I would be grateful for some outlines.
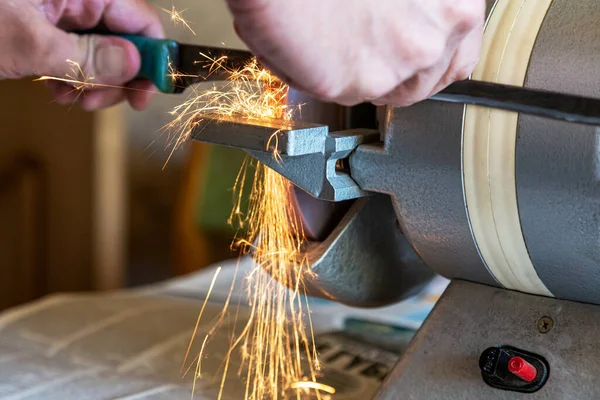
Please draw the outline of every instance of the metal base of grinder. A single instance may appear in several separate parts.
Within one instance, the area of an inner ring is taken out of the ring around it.
[[[418,399],[430,400],[477,399],[503,400],[524,399],[538,400],[575,399],[591,399],[600,398],[600,387],[596,378],[600,375],[600,348],[597,329],[600,325],[600,307],[592,305],[541,297],[462,281],[453,281],[411,342],[403,355],[380,389],[374,400]],[[541,355],[548,361],[550,368],[549,378],[543,387],[537,391],[529,394],[497,389],[484,383],[479,365],[479,357],[488,347],[507,345]]]

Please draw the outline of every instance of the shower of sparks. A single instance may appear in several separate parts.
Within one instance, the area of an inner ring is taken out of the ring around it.
[[[307,378],[316,383],[316,374],[319,369],[316,352],[313,346],[312,328],[305,321],[307,310],[304,281],[312,272],[306,259],[301,256],[304,241],[301,223],[290,202],[292,186],[285,178],[262,164],[257,164],[247,216],[243,219],[238,215],[239,201],[232,213],[232,218],[239,219],[245,224],[246,238],[236,241],[245,254],[252,254],[255,264],[248,277],[248,297],[250,304],[250,317],[245,328],[232,348],[240,347],[246,370],[246,400],[276,399],[294,388],[293,384]],[[239,180],[235,188],[241,194]]]
[[[188,89],[191,93],[187,100],[173,109],[170,113],[175,117],[164,129],[170,133],[171,137],[168,144],[174,151],[188,140],[193,129],[208,119],[217,121],[222,118],[238,116],[254,121],[262,121],[275,119],[290,120],[294,110],[288,109],[285,100],[289,88],[267,70],[260,67],[257,61],[253,59],[240,69],[235,70],[227,69],[226,65],[227,57],[212,58],[201,54],[204,60],[196,63],[204,63],[207,70],[206,77],[213,73],[225,71],[228,75],[228,79],[218,85],[214,84],[209,90],[204,86],[193,86]],[[173,71],[170,76],[175,81],[182,76]]]
[[[176,9],[174,4],[170,10],[164,8],[160,8],[160,9],[168,14],[169,14],[171,22],[175,24],[180,24],[190,31],[192,34],[197,35],[194,31],[190,26],[188,20],[187,22],[183,16],[183,13],[187,10],[182,10],[180,11]]]
[[[246,280],[250,316],[246,324],[232,340],[230,348],[225,358],[218,399],[222,398],[230,372],[230,360],[235,351],[241,355],[242,364],[237,372],[245,379],[245,400],[281,399],[290,394],[290,390],[295,390],[295,397],[300,398],[311,389],[318,398],[323,398],[319,390],[327,392],[335,389],[317,382],[317,375],[320,370],[305,291],[305,280],[313,274],[307,259],[301,254],[304,240],[301,222],[291,202],[293,189],[291,183],[274,171],[259,163],[255,167],[248,209],[242,210],[242,195],[250,162],[246,159],[234,184],[235,202],[229,222],[238,226],[243,235],[233,243],[243,254],[252,256],[255,263]],[[293,112],[286,105],[288,87],[260,66],[255,59],[240,69],[228,71],[230,78],[220,87],[214,86],[208,91],[196,88],[189,99],[171,111],[175,119],[165,128],[173,134],[171,143],[175,149],[188,139],[194,128],[208,119],[215,123],[224,118],[233,117],[243,118],[249,121],[291,120]],[[203,340],[202,349],[195,366],[195,379],[202,375],[200,360],[205,354],[207,338],[216,331],[213,329]],[[225,58],[209,59],[207,67],[211,71],[224,68]],[[219,321],[228,310],[224,307]],[[272,140],[278,140],[275,131]]]

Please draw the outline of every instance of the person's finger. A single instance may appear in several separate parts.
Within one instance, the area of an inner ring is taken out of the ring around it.
[[[119,1],[113,1],[109,2],[103,13],[102,21],[107,28],[114,32],[139,34],[150,37],[160,38],[164,38],[164,31],[160,21],[157,9],[145,0],[121,0]]]
[[[426,97],[430,97],[438,93],[454,82],[469,78],[476,66],[478,62],[482,45],[483,35],[483,27],[479,27],[468,34],[464,41],[460,45],[455,54],[447,70],[438,83]]]
[[[85,93],[78,98],[77,102],[84,111],[93,111],[109,107],[121,102],[126,98],[125,89],[109,88],[101,88],[103,89],[98,89]]]
[[[142,110],[146,108],[149,104],[154,95],[158,92],[157,88],[155,87],[153,83],[147,80],[143,80],[135,80],[131,82],[127,85],[126,96],[128,101],[132,108],[136,110]]]
[[[121,0],[108,2],[104,0],[89,0],[87,1],[69,1],[63,9],[57,26],[64,30],[82,30],[94,28],[101,23],[112,32],[119,33],[141,34],[147,36],[161,38],[165,35],[158,14],[157,9],[145,0]]]
[[[46,84],[55,102],[60,105],[68,105],[73,103],[77,100],[78,96],[84,95],[72,87],[72,86],[62,82],[54,81],[47,81]]]
[[[105,2],[98,0],[89,0],[87,1],[72,1],[62,2],[64,7],[58,11],[58,21],[55,22],[56,26],[63,30],[69,31],[90,29],[98,26],[99,22],[101,21],[105,6]]]
[[[418,73],[395,88],[394,90],[382,97],[372,100],[372,103],[377,106],[388,105],[398,107],[405,107],[413,104],[421,100],[421,95],[424,99],[426,93],[430,92],[432,87],[439,81],[441,74],[429,71],[423,71]]]
[[[59,78],[69,78],[90,83],[116,85],[122,85],[133,79],[139,71],[141,63],[140,55],[134,44],[124,39],[112,36],[90,35],[80,35],[67,33],[53,26],[40,29],[33,39],[36,43],[33,47],[34,51],[29,57],[32,75],[44,75]]]
[[[147,108],[153,96],[158,92],[154,85],[150,81],[144,80],[134,80],[123,89],[113,88],[98,88],[86,91],[77,90],[70,85],[59,81],[46,81],[45,83],[56,103],[62,105],[69,105],[78,102],[86,109],[97,109],[116,104],[112,100],[120,101],[126,99],[135,110],[142,110]],[[115,94],[121,90],[125,95],[119,96]],[[100,91],[100,95],[96,94]]]
[[[403,82],[388,94],[372,101],[376,105],[390,105],[398,107],[405,107],[425,99],[442,78],[447,70],[450,63],[449,57],[445,57],[438,64],[427,69],[416,73],[415,75]]]
[[[386,95],[372,102],[376,105],[391,105],[399,107],[403,107],[411,105],[426,99],[447,87],[450,83],[468,78],[477,63],[482,39],[482,28],[478,27],[466,33],[466,36],[459,35],[452,38],[449,42],[443,59],[436,65],[426,70],[419,72]]]

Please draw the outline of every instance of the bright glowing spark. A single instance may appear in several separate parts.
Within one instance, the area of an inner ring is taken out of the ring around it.
[[[186,77],[196,78],[197,76],[198,75],[193,75],[185,74],[178,72],[174,66],[173,67],[173,63],[170,59],[167,66],[169,73],[166,75],[171,78],[173,82],[177,82],[180,79]]]
[[[294,386],[308,388],[309,383],[320,387],[316,380],[319,366],[305,293],[305,279],[313,274],[307,259],[302,256],[304,237],[300,219],[291,203],[293,187],[285,178],[260,163],[256,165],[247,212],[241,209],[246,173],[251,163],[246,159],[234,184],[235,202],[229,221],[238,226],[243,235],[233,243],[245,254],[253,256],[254,267],[247,277],[248,302],[251,314],[242,330],[233,340],[225,360],[219,395],[220,400],[226,385],[231,356],[235,350],[240,352],[243,364],[239,372],[245,375],[246,387],[245,400],[280,399]],[[253,60],[239,70],[227,71],[230,77],[221,88],[214,86],[209,90],[201,92],[195,87],[190,98],[172,111],[173,121],[164,128],[174,134],[170,142],[175,149],[185,142],[196,127],[207,119],[217,123],[221,118],[238,117],[251,121],[291,120],[293,110],[288,109],[286,102],[288,87]],[[224,69],[224,58],[208,59],[209,72]],[[277,143],[277,131],[270,139]],[[202,353],[207,342],[204,337]],[[220,321],[226,311],[224,307]]]
[[[157,91],[151,91],[139,89],[116,85],[102,84],[93,82],[94,78],[93,76],[86,76],[79,63],[68,59],[65,61],[71,66],[71,72],[66,74],[65,77],[42,76],[34,80],[34,82],[41,81],[55,81],[65,83],[72,86],[74,89],[66,94],[69,94],[76,91],[78,94],[74,101],[76,101],[80,96],[84,94],[86,89],[101,88],[112,88],[123,89],[133,91],[144,92],[161,93]]]
[[[116,85],[103,84],[93,83],[86,83],[82,81],[78,80],[74,80],[67,78],[62,78],[47,76],[42,76],[42,77],[35,79],[34,82],[41,81],[54,81],[63,82],[74,86],[74,91],[79,91],[83,92],[84,88],[113,88],[129,90],[134,91],[155,93],[160,94],[160,92],[156,91],[151,91],[127,87]]]
[[[94,77],[92,76],[87,76],[82,69],[80,64],[67,58],[66,63],[70,65],[71,72],[66,74],[64,78],[53,77],[47,76],[43,76],[33,81],[42,81],[51,80],[58,81],[69,84],[73,86],[73,90],[67,93],[68,94],[72,93],[73,91],[77,91],[78,93],[75,101],[83,94],[85,89],[97,86],[101,86],[93,83]]]
[[[291,385],[292,390],[293,389],[313,389],[323,391],[330,394],[335,394],[336,390],[331,386],[316,382],[306,381],[302,381],[300,382],[296,382]]]
[[[180,11],[176,9],[174,4],[170,10],[163,8],[159,8],[163,11],[170,15],[170,19],[172,23],[176,24],[180,24],[182,25],[189,30],[192,34],[196,35],[196,34],[187,21],[183,18],[183,14],[187,9],[182,10]]]
[[[71,73],[66,75],[67,78],[75,81],[79,79],[81,80],[80,86],[75,88],[83,90],[86,85],[93,85],[92,81],[94,80],[94,76],[86,76],[80,64],[67,58],[66,62],[71,66]]]
[[[200,311],[192,336],[195,336],[197,332],[201,319],[215,284],[218,276],[221,270],[221,267],[218,267],[214,275],[212,280],[206,297]],[[192,343],[190,341],[190,343],[187,349],[185,357],[184,362],[186,361],[190,351]]]
[[[194,397],[197,380],[202,378],[202,369],[201,364],[206,344],[209,338],[209,335],[206,335],[204,340],[199,354],[197,358],[197,362],[195,374],[193,382],[192,391],[192,400]]]

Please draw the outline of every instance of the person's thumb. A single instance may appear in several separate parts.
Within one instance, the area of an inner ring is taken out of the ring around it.
[[[64,78],[68,76],[75,79],[91,83],[115,85],[122,85],[132,80],[138,73],[141,63],[139,52],[131,42],[115,36],[91,35],[79,35],[65,32],[58,29],[53,29],[53,34],[46,45],[42,47],[41,54],[33,59],[37,59],[36,74]]]

